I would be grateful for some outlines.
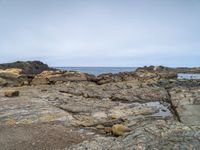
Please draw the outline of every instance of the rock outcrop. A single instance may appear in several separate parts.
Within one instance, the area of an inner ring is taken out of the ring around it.
[[[131,130],[131,129],[121,124],[115,124],[117,125],[113,125],[111,131],[112,129],[112,134],[116,136],[120,136],[124,135],[124,133],[132,131]]]
[[[44,71],[40,74],[36,75],[32,81],[31,85],[32,83],[33,85],[46,84],[54,84],[58,82],[70,82],[68,81],[75,82],[87,81],[91,81],[95,80],[95,76],[93,75],[91,75],[83,73],[72,71]]]
[[[47,65],[39,61],[19,61],[12,63],[0,64],[0,86],[14,86],[29,85],[32,80],[33,79],[35,75],[39,74],[44,71],[55,71],[56,69],[51,68]]]
[[[46,70],[30,77],[20,69],[0,69],[0,82],[1,86],[0,91],[0,144],[2,149],[42,149],[65,149],[76,150],[97,149],[104,150],[155,149],[199,149],[200,145],[200,122],[199,118],[200,106],[200,80],[179,80],[177,77],[177,72],[170,68],[160,66],[158,67],[151,66],[151,67],[138,68],[135,72],[129,72],[114,74],[104,74],[97,76],[87,74],[73,71]]]
[[[185,87],[181,86],[176,86],[178,87],[174,87],[170,90],[170,94],[172,103],[178,114],[180,121],[188,125],[199,125],[200,123],[200,86],[196,87],[186,86]]]
[[[0,64],[0,69],[4,69],[5,71],[5,69],[16,68],[21,69],[23,74],[31,75],[35,75],[40,73],[46,70],[56,70],[52,68],[47,67],[49,66],[39,61],[18,61],[16,62],[10,63]]]
[[[15,68],[12,68],[8,69],[4,69],[6,70],[0,69],[0,86],[20,86],[25,84],[29,81],[28,80],[27,76],[25,76],[22,74],[22,70],[20,69]]]
[[[156,67],[157,66],[152,66],[148,67],[139,68],[135,71],[137,76],[137,77],[141,78],[145,80],[152,79],[176,79],[177,77],[177,72],[174,71],[169,68],[160,66]]]

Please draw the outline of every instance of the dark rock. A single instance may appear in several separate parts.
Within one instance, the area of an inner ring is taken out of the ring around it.
[[[200,73],[200,68],[199,67],[193,68],[188,68],[181,67],[173,69],[175,72],[180,73]]]
[[[173,68],[162,66],[148,66],[150,67],[144,66],[146,67],[141,67],[136,70],[137,71],[143,69],[141,70],[154,71],[152,70],[160,72],[161,71],[165,71],[179,73],[200,73],[200,67],[192,67],[194,68],[182,67]]]
[[[25,74],[32,74],[30,75],[34,74],[32,75],[38,74],[45,70],[56,70],[52,68],[47,67],[49,66],[39,61],[18,61],[16,62],[10,63],[0,64],[0,69],[4,69],[15,68],[22,69],[22,73]]]

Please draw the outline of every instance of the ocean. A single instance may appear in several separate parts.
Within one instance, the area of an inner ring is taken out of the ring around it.
[[[55,68],[68,71],[77,71],[90,74],[96,75],[96,76],[100,74],[107,73],[112,73],[127,72],[135,71],[138,68],[136,67],[55,67]],[[184,73],[179,73],[178,75],[178,79],[198,79],[199,81],[200,77],[200,74],[196,74]]]
[[[125,72],[129,72],[134,71],[138,68],[134,67],[55,67],[58,69],[72,71],[77,71],[85,73],[97,75],[105,73],[114,73]]]
[[[195,73],[197,74],[185,73],[179,73],[178,75],[178,79],[189,79],[200,80],[200,74]]]

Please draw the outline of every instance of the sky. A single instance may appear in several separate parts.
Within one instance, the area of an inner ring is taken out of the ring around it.
[[[120,67],[131,67],[155,65],[173,66],[171,67],[184,66],[191,67],[200,66],[200,0],[0,0],[0,63],[11,62],[19,60],[40,60],[52,66],[102,66],[107,67],[111,66]]]

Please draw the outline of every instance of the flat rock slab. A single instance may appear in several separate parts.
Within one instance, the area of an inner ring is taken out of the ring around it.
[[[187,125],[200,125],[200,87],[193,87],[190,85],[191,86],[177,87],[173,88],[170,92],[172,104],[176,110],[180,119],[181,122]]]
[[[80,133],[78,130],[70,128],[65,128],[64,126],[57,124],[51,124],[47,123],[49,124],[38,124],[18,125],[11,126],[5,125],[7,126],[0,125],[0,149],[5,150],[36,150],[34,149],[43,150],[48,150],[63,149],[70,146],[74,144],[77,144],[85,140],[90,138],[89,136],[83,133]]]
[[[192,125],[200,125],[200,105],[182,105],[181,107],[180,105],[178,109],[177,107],[177,111],[179,115],[181,122],[185,123],[183,124]]]
[[[92,140],[86,141],[83,142],[77,145],[74,145],[69,148],[64,149],[67,150],[134,150],[189,150],[199,150],[200,144],[200,131],[199,127],[194,127],[187,126],[179,122],[162,120],[149,121],[145,121],[139,122],[134,125],[135,126],[130,126],[131,131],[127,133],[126,132],[124,136],[116,137],[102,137],[104,136],[93,138]]]
[[[39,93],[34,93],[35,91],[32,89],[28,90],[27,91],[25,87],[25,91],[21,89],[20,88],[21,95],[17,97],[14,97],[10,98],[2,96],[3,93],[0,89],[0,125],[7,125],[24,124],[39,123],[46,122],[59,121],[66,122],[70,120],[70,114],[62,110],[57,108],[50,105],[46,102],[41,99],[36,97]],[[32,92],[36,95],[34,96],[30,96]]]

